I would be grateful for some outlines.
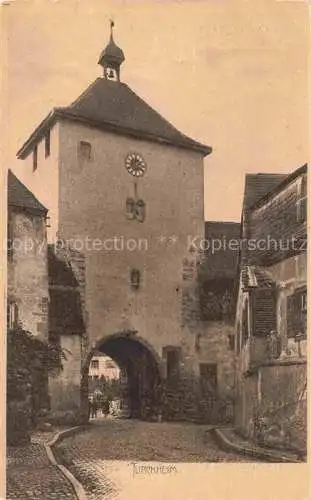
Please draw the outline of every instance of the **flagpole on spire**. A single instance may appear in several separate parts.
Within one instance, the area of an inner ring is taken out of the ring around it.
[[[113,29],[115,25],[114,21],[111,18],[110,21],[110,40],[113,40]]]

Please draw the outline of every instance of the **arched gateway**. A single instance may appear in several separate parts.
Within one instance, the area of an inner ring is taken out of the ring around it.
[[[128,403],[132,416],[144,418],[150,407],[156,414],[161,392],[158,387],[164,378],[163,419],[204,419],[210,404],[210,389],[226,397],[231,391],[233,353],[229,349],[227,338],[231,331],[230,325],[213,324],[203,318],[201,308],[202,287],[198,279],[198,271],[203,249],[200,244],[204,237],[204,158],[212,152],[211,148],[186,136],[175,128],[122,81],[120,68],[124,61],[124,52],[114,44],[112,32],[111,39],[98,60],[104,71],[71,105],[54,109],[38,126],[18,152],[18,158],[25,160],[24,171],[32,190],[49,210],[50,224],[46,234],[55,254],[49,266],[49,335],[67,352],[61,374],[48,382],[52,410],[78,413],[87,398],[89,364],[95,349],[106,353],[126,372],[128,381]],[[38,332],[43,330],[42,318],[47,306],[46,295],[40,304],[34,300],[33,321],[37,322]],[[143,332],[148,344],[134,331]],[[39,274],[46,269],[43,265],[38,267]],[[52,189],[46,189],[47,181]],[[156,354],[150,346],[156,346]]]
[[[88,355],[83,371],[82,380],[82,394],[85,405],[88,389],[88,374],[90,362],[94,353],[99,351],[107,355],[114,360],[126,375],[126,385],[123,389],[123,398],[125,399],[128,409],[128,416],[132,418],[143,418],[147,419],[156,417],[159,412],[160,408],[162,381],[161,364],[160,358],[153,348],[144,339],[140,337],[134,332],[122,332],[107,336],[98,341]]]

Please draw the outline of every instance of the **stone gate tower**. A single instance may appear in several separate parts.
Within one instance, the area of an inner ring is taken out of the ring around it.
[[[103,69],[103,76],[98,78],[68,107],[54,108],[35,130],[18,152],[18,158],[23,159],[29,186],[48,208],[50,216],[50,240],[60,239],[85,256],[85,334],[88,341],[85,359],[79,336],[70,343],[71,351],[63,380],[67,394],[72,394],[72,400],[77,401],[77,377],[83,377],[93,349],[101,350],[114,358],[126,370],[130,381],[129,390],[133,414],[141,414],[143,397],[160,381],[172,388],[171,395],[178,399],[177,413],[187,412],[181,390],[199,374],[200,351],[197,340],[200,328],[195,302],[197,248],[188,244],[194,237],[198,242],[204,235],[203,158],[211,153],[211,148],[193,140],[180,132],[122,82],[120,69],[125,58],[122,50],[115,44],[111,27],[110,41],[100,56],[99,63]],[[54,399],[59,407],[65,404],[59,396]],[[70,369],[78,363],[81,367],[81,373]]]

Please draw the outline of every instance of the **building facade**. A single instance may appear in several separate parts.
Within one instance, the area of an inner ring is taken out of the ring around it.
[[[48,277],[47,242],[47,210],[16,176],[9,169],[8,174],[8,222],[7,255],[8,268],[7,293],[7,319],[8,329],[14,328],[19,325],[42,340],[48,340],[48,306],[49,300]]]
[[[8,332],[17,327],[27,331],[42,342],[56,344],[62,348],[65,357],[61,360],[62,368],[61,377],[55,377],[54,374],[47,378],[40,389],[40,405],[53,411],[66,408],[80,408],[81,360],[86,349],[84,317],[84,260],[78,252],[67,252],[47,244],[48,211],[26,186],[9,170],[8,175],[8,243],[7,318]],[[68,385],[76,387],[76,391],[68,392]]]
[[[119,379],[120,375],[120,370],[116,364],[112,359],[100,352],[94,354],[91,360],[89,367],[89,377],[94,380],[97,380],[103,377],[104,379],[109,380],[114,380]]]
[[[231,419],[233,415],[234,403],[233,399],[234,387],[234,342],[235,300],[234,288],[237,278],[240,235],[240,224],[231,222],[210,222],[205,222],[204,258],[199,273],[199,299],[201,315],[201,327],[198,342],[198,350],[202,352],[200,367],[200,374],[201,384],[204,389],[203,405],[210,404],[211,408],[206,407],[204,414],[209,415],[211,410],[211,423]]]
[[[86,393],[89,365],[95,351],[101,351],[116,361],[120,369],[127,372],[129,400],[133,415],[140,415],[143,405],[170,406],[170,417],[193,419],[198,412],[198,389],[200,377],[200,365],[209,354],[208,341],[198,349],[198,335],[204,331],[197,295],[200,253],[190,241],[204,239],[203,159],[211,152],[211,148],[187,137],[176,129],[133,92],[120,78],[120,68],[125,54],[115,45],[112,34],[110,42],[101,55],[99,63],[104,68],[104,76],[98,79],[70,106],[53,110],[27,140],[18,153],[24,174],[32,188],[50,208],[50,240],[59,239],[66,249],[82,253],[85,259],[84,288],[85,292],[82,310],[85,327],[86,346],[80,353],[82,394]],[[80,396],[76,382],[65,388],[78,400]],[[166,387],[166,403],[159,402]],[[41,189],[49,179],[50,191]]]
[[[277,180],[272,177],[272,184],[269,190],[269,175],[264,175],[266,194],[261,193],[252,205],[244,205],[242,224],[244,243],[240,257],[239,287],[237,304],[235,349],[236,355],[236,425],[241,432],[249,437],[255,437],[261,430],[265,440],[294,443],[299,447],[306,446],[306,401],[307,331],[307,165],[304,165],[291,174]],[[264,179],[250,179],[252,187]],[[245,200],[252,198],[246,184]]]

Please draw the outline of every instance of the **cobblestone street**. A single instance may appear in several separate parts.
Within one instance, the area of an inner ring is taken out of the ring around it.
[[[191,492],[189,488],[193,482],[185,482],[185,489],[180,490],[180,480],[189,476],[189,467],[191,467],[194,481],[198,481],[211,465],[205,462],[255,462],[256,460],[221,450],[208,431],[209,427],[183,423],[152,423],[130,420],[96,420],[88,430],[66,439],[57,446],[56,453],[58,460],[64,463],[83,485],[88,495],[88,500],[99,500],[103,499],[126,500],[133,498],[138,498],[142,488],[145,492],[145,498],[157,500],[168,498],[174,498],[173,491],[185,491],[185,499],[190,497]],[[180,474],[187,466],[187,475]],[[172,494],[166,489],[172,487]],[[190,466],[184,462],[193,462]],[[202,492],[202,500],[206,493]],[[166,481],[169,474],[170,480]],[[148,478],[153,480],[147,482]]]
[[[71,500],[77,500],[72,486],[59,470],[49,462],[44,446],[44,443],[49,441],[54,434],[45,433],[41,436],[37,435],[33,438],[30,446],[23,447],[9,448],[7,455],[7,500]]]

